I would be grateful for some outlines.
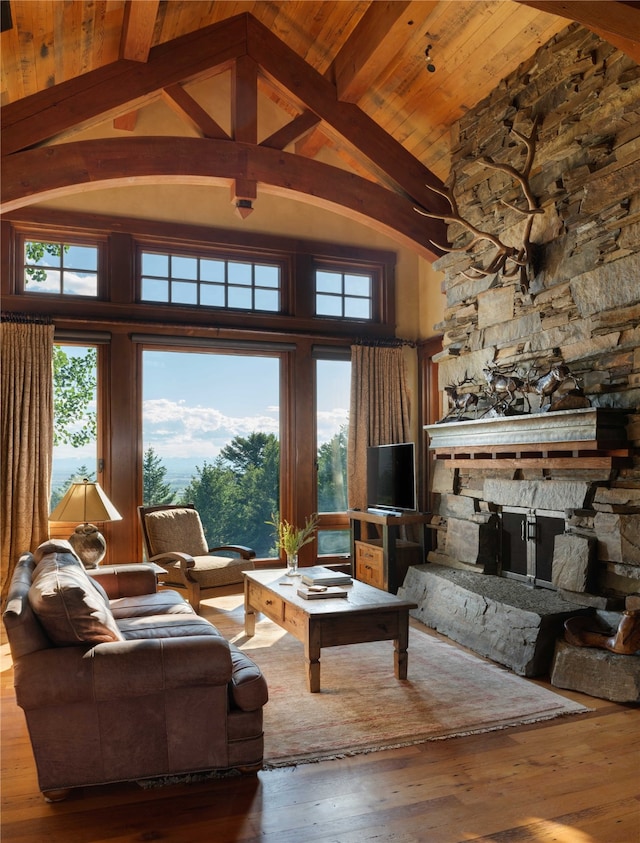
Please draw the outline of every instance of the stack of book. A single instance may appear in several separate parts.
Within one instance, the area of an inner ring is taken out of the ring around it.
[[[349,585],[353,582],[351,576],[322,566],[315,566],[308,568],[302,569],[302,583],[308,586],[342,586]]]
[[[297,590],[298,595],[308,600],[332,598],[344,598],[348,596],[348,591],[346,588],[339,586],[302,585]]]

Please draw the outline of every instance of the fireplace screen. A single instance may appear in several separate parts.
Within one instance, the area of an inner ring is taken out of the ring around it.
[[[502,509],[501,517],[500,566],[502,575],[527,582],[533,585],[552,587],[552,567],[555,536],[565,533],[565,520],[564,513],[534,511],[515,507]]]

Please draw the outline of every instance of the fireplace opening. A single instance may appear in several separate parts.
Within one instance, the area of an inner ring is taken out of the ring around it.
[[[552,569],[555,537],[565,533],[565,514],[560,512],[534,510],[518,507],[503,507],[500,516],[499,571],[501,576],[525,582],[533,586],[555,589],[552,580]]]

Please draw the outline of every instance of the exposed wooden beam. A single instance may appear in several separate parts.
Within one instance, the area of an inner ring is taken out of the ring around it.
[[[242,55],[236,60],[232,73],[231,97],[232,137],[237,141],[253,144],[257,143],[257,85],[258,69],[254,60],[246,55]]]
[[[263,191],[287,196],[293,191],[303,195],[308,203],[342,211],[418,252],[431,261],[440,255],[430,242],[445,239],[444,226],[440,220],[429,220],[418,215],[411,200],[342,169],[296,155],[251,144],[199,138],[153,137],[133,137],[72,142],[29,150],[3,157],[1,177],[2,213],[81,190],[135,183],[166,183],[230,185],[232,181],[260,183]]]
[[[274,149],[285,149],[289,144],[297,141],[312,129],[317,126],[320,121],[316,115],[309,111],[304,111],[280,129],[267,138],[262,141],[260,145]]]
[[[382,176],[392,181],[419,205],[435,212],[444,210],[446,204],[439,196],[428,189],[427,184],[441,189],[443,184],[438,178],[354,104],[339,101],[334,86],[259,22],[250,16],[247,20],[248,52],[261,67],[261,71],[295,98],[300,107],[306,106],[316,114],[338,135],[366,157]]]
[[[318,126],[314,127],[308,132],[299,138],[295,145],[295,153],[306,156],[310,158],[315,158],[322,148],[328,144],[329,140],[322,130],[320,123]]]
[[[120,58],[135,61],[146,62],[152,45],[155,22],[159,5],[159,0],[126,0],[125,4],[120,49]]]
[[[135,110],[122,115],[120,115],[113,120],[114,129],[132,132],[135,128],[139,111]]]
[[[636,63],[640,63],[640,5],[636,2],[622,2],[614,0],[515,0],[515,2],[558,16],[577,22],[589,29],[605,40],[631,57]]]
[[[3,109],[3,134],[2,153],[6,155],[47,141],[72,130],[84,129],[141,107],[159,96],[162,89],[177,83],[201,78],[222,67],[246,52],[246,15],[240,15],[153,48],[147,63],[120,60],[7,105]]]
[[[160,0],[146,0],[142,2],[138,0],[126,0],[125,5],[119,54],[121,59],[143,62],[147,62],[153,39],[154,27]],[[137,121],[137,109],[115,118],[113,123],[115,129],[127,131],[133,131]]]
[[[438,5],[437,0],[380,0],[371,4],[335,58],[326,75],[335,85],[340,100],[357,103],[371,86],[380,73],[398,54],[412,36],[415,21],[419,19],[422,30],[431,10]]]
[[[176,84],[162,90],[162,97],[170,107],[202,137],[230,140],[230,136],[224,130],[180,85]]]

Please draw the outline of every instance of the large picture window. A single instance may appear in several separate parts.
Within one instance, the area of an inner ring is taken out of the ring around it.
[[[199,511],[209,546],[229,544],[242,544],[253,548],[259,557],[277,557],[274,529],[268,522],[279,507],[279,468],[280,464],[279,405],[280,362],[277,356],[145,350],[143,354],[143,503],[147,505],[171,503],[193,503]]]
[[[3,308],[19,313],[50,314],[67,359],[59,383],[78,387],[88,402],[81,413],[71,399],[66,438],[55,445],[52,507],[71,481],[85,476],[100,481],[124,518],[106,527],[110,561],[143,558],[136,513],[138,505],[190,502],[200,510],[211,546],[229,543],[254,547],[259,559],[274,560],[279,556],[271,523],[275,516],[301,523],[314,511],[319,514],[317,543],[304,549],[302,565],[320,556],[326,564],[343,560],[349,553],[346,468],[351,346],[355,339],[385,337],[395,329],[395,254],[389,251],[152,221],[117,220],[94,215],[85,223],[81,214],[41,210],[35,220],[6,221],[5,238],[11,247],[3,282]]]

